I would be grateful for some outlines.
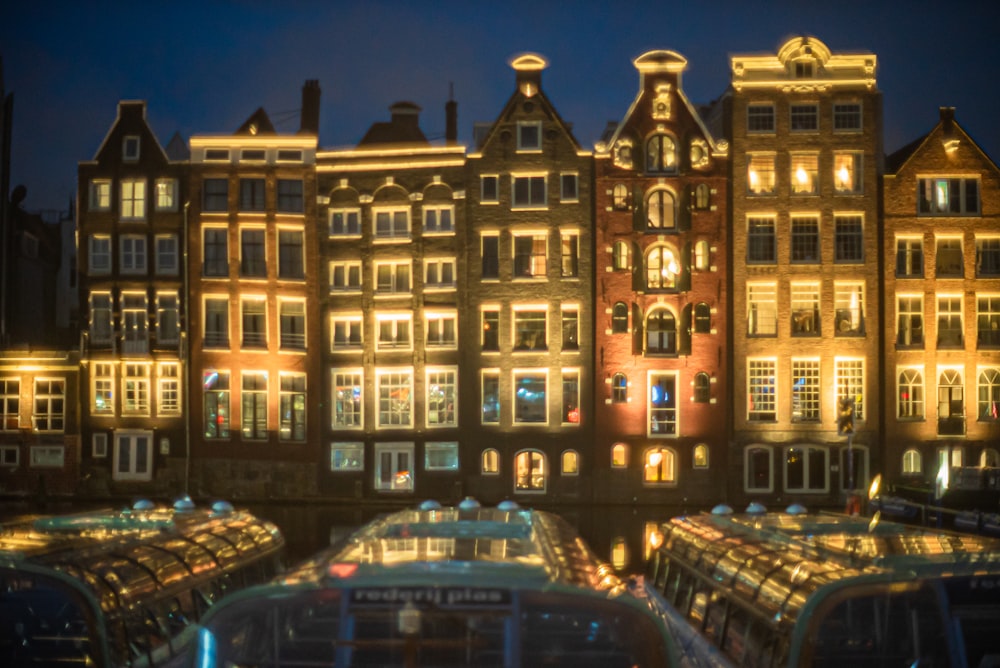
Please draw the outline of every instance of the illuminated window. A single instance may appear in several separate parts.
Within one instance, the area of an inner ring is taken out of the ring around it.
[[[977,416],[980,421],[986,421],[995,422],[1000,421],[1000,367],[980,368],[977,382],[978,388]],[[995,462],[991,466],[998,466]]]
[[[747,392],[748,399],[747,410],[747,419],[754,422],[773,421],[777,420],[776,405],[776,361],[756,359],[748,361]]]
[[[161,292],[156,294],[156,304],[157,314],[156,318],[157,336],[157,342],[162,345],[176,345],[179,341],[180,330],[179,313],[179,303],[177,293],[173,292]]]
[[[964,334],[962,312],[962,296],[937,296],[937,319],[938,335],[937,344],[938,348],[953,347],[961,347],[964,343]]]
[[[541,143],[542,125],[541,121],[519,121],[517,125],[517,147],[518,151],[541,151]]]
[[[814,215],[793,215],[791,219],[791,261],[797,263],[818,263],[820,259],[819,218]]]
[[[149,348],[148,312],[147,297],[145,293],[121,293],[121,311],[122,343],[123,353],[143,353],[148,352]]]
[[[936,277],[962,278],[964,274],[964,258],[961,238],[936,238]]]
[[[820,313],[819,308],[820,288],[818,283],[810,282],[791,282],[790,287],[791,315],[791,335],[796,336],[820,336]]]
[[[441,348],[454,349],[457,345],[457,316],[455,312],[437,312],[425,311],[425,346],[429,348]]]
[[[676,202],[673,193],[664,189],[657,189],[650,193],[646,200],[646,231],[653,230],[676,229]]]
[[[979,213],[979,178],[923,178],[918,181],[918,210],[920,214],[936,216],[961,215],[975,215]]]
[[[919,278],[923,276],[923,240],[919,238],[896,238],[896,265],[895,276],[902,278]]]
[[[561,250],[561,275],[564,277],[577,277],[579,273],[579,234],[576,232],[562,232],[560,236]]]
[[[814,447],[788,447],[784,449],[785,467],[785,491],[806,493],[811,492],[824,492],[829,489],[828,464],[829,453],[827,448]]]
[[[428,369],[426,382],[427,427],[452,427],[457,426],[458,395],[457,390],[457,371],[453,368],[447,369]]]
[[[645,355],[672,355],[677,353],[677,327],[675,315],[665,308],[656,308],[650,312],[645,321],[646,341]]]
[[[512,208],[534,208],[545,207],[547,203],[547,176],[512,176]]]
[[[281,372],[279,380],[279,439],[285,441],[305,441],[306,437],[306,375],[301,373],[293,373]]]
[[[224,212],[228,210],[228,180],[224,178],[206,178],[203,182],[203,210],[206,212]]]
[[[120,215],[122,219],[137,220],[145,219],[146,215],[146,183],[144,179],[122,179],[120,186]]]
[[[359,209],[332,209],[329,214],[329,236],[334,237],[357,237],[361,236],[360,213]]]
[[[695,446],[693,453],[693,468],[709,468],[709,454],[710,456],[709,446],[705,444],[699,444]]]
[[[210,348],[229,346],[229,301],[227,297],[206,297],[204,305],[204,346]]]
[[[122,415],[148,415],[150,406],[150,368],[148,364],[142,364],[126,363],[124,367],[122,381]]]
[[[155,180],[155,207],[157,211],[177,211],[178,195],[177,193],[178,183],[177,179],[169,178],[160,178]]]
[[[851,102],[843,102],[833,104],[833,123],[835,132],[852,132],[862,130],[862,108],[861,103]]]
[[[454,207],[450,205],[444,206],[425,206],[423,212],[423,230],[425,234],[445,234],[454,232]]]
[[[818,108],[816,104],[792,104],[790,107],[790,128],[792,132],[815,132],[818,128]]]
[[[204,256],[203,267],[203,275],[207,277],[223,277],[228,276],[229,269],[228,264],[228,232],[226,228],[208,227],[203,229],[203,252]]]
[[[753,263],[774,263],[776,259],[776,247],[775,220],[773,216],[748,216],[747,221],[747,261]]]
[[[547,349],[547,312],[543,309],[532,309],[518,308],[513,311],[514,329],[514,351],[539,351]]]
[[[375,273],[376,281],[375,292],[380,295],[397,294],[409,294],[411,289],[411,260],[375,263]]]
[[[629,308],[624,302],[616,302],[612,310],[612,333],[628,333]]]
[[[846,397],[851,397],[855,399],[854,417],[856,421],[865,419],[864,408],[864,360],[837,359],[835,363],[837,402]]]
[[[611,381],[611,391],[612,403],[619,404],[628,402],[628,382],[627,377],[624,373],[618,372],[613,375]]]
[[[412,345],[411,327],[412,313],[392,314],[377,314],[377,315],[378,336],[376,343],[376,350],[410,349]]]
[[[792,194],[814,195],[818,193],[818,155],[814,153],[804,154],[791,153],[790,174],[791,190]]]
[[[911,448],[904,452],[902,458],[902,472],[904,475],[917,474],[922,474],[922,458],[919,451]]]
[[[483,279],[495,279],[499,277],[499,237],[495,234],[481,236],[481,271]]]
[[[240,230],[241,248],[240,275],[246,277],[266,277],[267,273],[265,242],[265,230],[261,228],[244,228]]]
[[[965,433],[964,383],[961,371],[954,369],[946,369],[939,375],[937,391],[938,435],[961,435]],[[961,461],[957,465],[961,465]]]
[[[747,334],[753,336],[773,336],[777,334],[777,320],[776,287],[775,283],[762,283],[758,284],[748,284],[747,289],[748,308],[747,317]]]
[[[424,466],[425,470],[434,470],[459,471],[459,451],[457,442],[427,442],[425,445],[425,453]]]
[[[279,230],[278,235],[279,254],[278,261],[278,277],[284,279],[302,279],[304,275],[304,236],[302,230]]]
[[[922,347],[924,341],[923,330],[923,299],[922,295],[910,296],[898,295],[897,300],[897,332],[896,347]]]
[[[562,349],[575,351],[579,349],[579,307],[575,306],[562,306],[561,310],[562,322]]]
[[[617,271],[629,270],[629,248],[627,243],[622,241],[616,241],[614,244],[612,254],[612,261],[613,269]]]
[[[513,377],[514,383],[514,424],[547,423],[547,374],[543,369],[534,371],[514,371]]]
[[[122,274],[138,274],[145,273],[147,269],[147,240],[145,236],[135,235],[122,235],[120,238],[120,270]]]
[[[456,284],[455,259],[429,259],[424,261],[424,283],[425,289],[453,289]]]
[[[746,492],[768,493],[773,491],[773,457],[771,448],[760,446],[750,446],[744,450],[744,468],[745,474],[744,487]]]
[[[490,448],[483,451],[481,457],[481,473],[485,475],[499,475],[499,453],[496,449]]]
[[[573,450],[565,450],[561,456],[561,474],[565,476],[575,476],[579,475],[579,453]]]
[[[750,103],[747,107],[747,129],[748,133],[773,133],[775,130],[775,115],[773,103]]]
[[[109,363],[95,363],[92,367],[92,391],[91,410],[92,414],[109,416],[115,414],[114,393],[114,366]]]
[[[775,154],[750,154],[748,158],[747,186],[749,195],[761,195],[774,194],[776,181],[775,174]]]
[[[481,378],[481,394],[482,398],[481,415],[482,424],[500,424],[500,418],[499,372],[494,370],[483,370]]]
[[[643,483],[670,484],[677,482],[676,455],[673,450],[665,448],[653,448],[646,450],[643,454],[644,465],[643,470]]]
[[[156,235],[155,243],[156,273],[162,275],[177,275],[179,270],[179,254],[178,237],[175,235]]]
[[[517,453],[514,460],[515,474],[515,491],[522,492],[544,492],[547,484],[547,472],[546,459],[544,453],[533,450],[525,450]]]
[[[575,202],[579,200],[578,175],[575,173],[564,173],[560,175],[560,199],[564,202]]]
[[[791,383],[792,389],[791,396],[792,404],[791,408],[792,422],[818,422],[820,418],[820,362],[816,360],[797,360],[793,359],[791,367]]]
[[[332,426],[336,428],[358,428],[362,427],[363,395],[362,375],[360,371],[336,370],[332,373],[333,385],[333,403]]]
[[[148,481],[152,479],[153,469],[153,443],[152,432],[144,431],[116,431],[114,439],[113,468],[113,479],[125,481]]]
[[[406,209],[395,209],[373,210],[373,214],[375,226],[374,235],[376,239],[410,239],[410,210]]]
[[[267,413],[268,375],[266,371],[244,371],[242,375],[241,396],[241,410],[242,414],[241,429],[243,438],[247,440],[265,440],[268,436],[268,417]]]
[[[513,274],[515,278],[544,278],[547,274],[547,238],[544,234],[516,235],[514,240]]]
[[[277,181],[277,211],[280,213],[304,213],[304,185],[302,179],[279,179]]]
[[[617,443],[612,446],[611,453],[611,464],[612,468],[626,468],[628,460],[628,446],[623,443]]]
[[[849,152],[839,151],[834,153],[834,169],[833,178],[835,189],[838,193],[861,193],[863,188],[862,173],[862,154],[858,152]]]
[[[976,237],[976,241],[975,274],[977,278],[982,277],[996,277],[1000,276],[1000,237]]]
[[[361,272],[362,266],[360,261],[334,261],[329,264],[330,274],[330,292],[360,292],[362,287],[361,278]]]
[[[995,348],[1000,347],[1000,295],[991,295],[989,296],[977,296],[977,309],[976,313],[977,331],[977,348]]]
[[[646,288],[650,290],[670,290],[678,287],[678,280],[680,276],[681,266],[673,249],[666,246],[657,246],[651,247],[645,258],[646,270]]]
[[[630,200],[628,187],[625,184],[619,183],[613,186],[612,193],[612,205],[615,210],[626,210],[629,208]]]
[[[650,374],[649,381],[649,403],[647,408],[649,417],[648,432],[650,436],[669,436],[677,434],[677,404],[676,377],[674,373],[661,373],[655,372]]]
[[[677,149],[675,140],[667,135],[658,134],[651,137],[646,143],[646,171],[651,172],[674,172],[677,168]]]
[[[412,393],[413,385],[412,372],[405,370],[403,371],[380,371],[377,376],[378,394],[378,427],[412,426]]]
[[[339,472],[364,471],[364,447],[363,443],[357,442],[335,442],[331,444],[330,457],[330,467],[333,472]]]
[[[494,203],[498,202],[498,176],[494,175],[483,175],[481,178],[481,202],[486,203]]]
[[[834,283],[835,315],[834,324],[836,336],[864,335],[865,331],[864,292],[865,286],[864,282],[839,282]]]
[[[412,491],[414,484],[414,445],[410,442],[398,443],[376,443],[374,447],[374,489],[381,491]]]
[[[306,350],[305,318],[305,303],[301,301],[279,301],[280,347],[284,350]]]
[[[710,402],[711,386],[710,378],[707,373],[700,372],[695,375],[693,385],[694,393],[693,398],[696,403],[706,403]]]
[[[482,335],[481,342],[483,351],[499,351],[499,310],[495,308],[482,309]]]
[[[212,371],[204,371],[203,377],[204,399],[204,416],[205,420],[204,435],[206,439],[225,439],[230,437],[230,374],[226,371]]]
[[[239,201],[239,210],[243,212],[263,212],[265,209],[265,185],[266,183],[264,178],[239,178],[239,185],[240,194]]]
[[[111,237],[108,235],[91,235],[89,238],[89,275],[105,275],[110,273],[111,269]]]
[[[96,292],[90,294],[90,343],[101,346],[110,344],[112,339],[112,305],[110,293],[102,292]]]
[[[181,411],[181,392],[179,370],[179,363],[163,363],[158,366],[157,390],[159,411],[160,415],[179,415]]]
[[[242,331],[242,348],[267,348],[266,312],[266,302],[264,298],[250,297],[241,299]]]
[[[694,189],[693,205],[695,209],[704,210],[709,208],[710,202],[710,190],[707,184],[702,183],[697,185]]]
[[[94,211],[109,211],[111,207],[111,181],[106,179],[92,179],[89,184],[89,210]]]
[[[561,418],[563,424],[579,424],[581,420],[580,393],[580,376],[579,371],[573,370],[562,370],[562,403]]]
[[[901,420],[924,419],[924,382],[922,372],[918,369],[902,369],[898,375],[897,387],[898,391],[898,400],[897,417]]]
[[[362,334],[362,315],[331,315],[332,347],[333,351],[360,349],[363,341]]]

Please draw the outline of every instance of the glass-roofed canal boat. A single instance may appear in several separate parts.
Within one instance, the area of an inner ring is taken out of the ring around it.
[[[221,501],[210,508],[197,508],[185,497],[171,507],[140,501],[131,509],[98,511],[69,515],[27,518],[0,525],[0,666],[120,666],[147,667],[179,665],[194,633],[193,624],[226,593],[274,578],[283,566],[284,538],[275,525]]]
[[[611,567],[600,561],[566,521],[548,512],[522,509],[509,501],[489,509],[468,498],[456,507],[442,507],[434,502],[380,517],[266,585],[238,592],[211,610],[203,620],[190,665],[205,668],[328,666],[563,666],[572,668],[665,667],[677,665],[668,628],[637,589],[615,576]]]
[[[986,537],[935,530],[856,516],[806,513],[800,506],[792,506],[784,513],[768,513],[753,503],[746,514],[734,514],[725,506],[705,514],[677,517],[662,525],[648,563],[644,585],[678,635],[688,634],[681,646],[693,665],[731,666],[906,667],[1000,667],[1000,541]]]

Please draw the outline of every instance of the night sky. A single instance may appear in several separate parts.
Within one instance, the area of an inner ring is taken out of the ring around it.
[[[390,103],[408,99],[422,106],[421,126],[431,139],[444,136],[444,107],[452,83],[458,106],[460,143],[470,143],[473,122],[494,120],[515,86],[510,57],[528,50],[542,54],[551,63],[543,75],[543,88],[584,148],[592,148],[608,121],[622,119],[635,95],[639,81],[631,60],[649,49],[671,49],[689,60],[683,83],[688,97],[696,104],[709,102],[727,90],[730,54],[775,52],[788,37],[807,33],[823,41],[833,51],[872,51],[878,58],[878,84],[883,93],[885,151],[890,153],[928,131],[938,120],[938,106],[956,106],[956,119],[995,161],[1000,159],[1000,6],[995,0],[778,2],[657,2],[453,1],[401,2],[152,0],[137,2],[31,0],[0,8],[0,51],[5,91],[15,96],[11,185],[27,185],[27,210],[66,208],[74,193],[77,162],[91,160],[114,119],[119,99],[146,99],[150,124],[164,146],[173,135],[232,133],[261,105],[281,132],[296,132],[303,81],[317,78],[322,88],[320,146],[353,146],[373,122],[388,120]]]

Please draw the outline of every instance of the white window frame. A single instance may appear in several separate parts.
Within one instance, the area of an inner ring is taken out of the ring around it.
[[[414,391],[415,387],[413,367],[377,368],[375,372],[376,402],[376,429],[389,429],[412,428],[415,423],[414,416],[415,410]],[[399,391],[406,396],[405,402],[406,408],[396,409],[392,403],[393,399],[391,395],[395,391]],[[386,401],[383,410],[383,393]]]
[[[500,425],[503,411],[503,401],[501,391],[500,369],[496,368],[490,368],[480,370],[480,400],[479,404],[480,422],[484,425]],[[496,383],[496,418],[492,420],[486,420],[486,385],[487,377]]]
[[[372,283],[376,297],[383,296],[410,295],[413,290],[413,263],[412,258],[374,263],[373,270]],[[380,271],[388,268],[390,284],[386,289],[380,285]]]
[[[160,275],[176,276],[179,272],[179,241],[177,235],[171,234],[159,234],[154,237],[155,253],[156,273]]]
[[[837,194],[862,194],[864,188],[863,153],[859,151],[839,151],[834,151],[833,176],[834,189]]]
[[[345,441],[336,441],[331,443],[330,448],[330,459],[329,461],[330,471],[334,473],[340,473],[359,472],[364,470],[364,443],[359,441],[343,442]],[[338,454],[340,455],[341,465],[337,466],[338,458]]]
[[[407,206],[396,206],[394,207],[381,207],[372,209],[372,237],[375,242],[397,242],[410,240],[412,235],[412,228],[411,209]],[[379,233],[379,215],[388,215],[389,227],[385,233]],[[405,215],[405,230],[397,230],[397,219],[400,213]]]
[[[137,275],[145,273],[148,265],[147,244],[147,239],[145,235],[133,234],[122,234],[120,238],[120,274]]]
[[[328,225],[328,236],[339,238],[360,238],[362,235],[362,220],[360,208],[354,207],[348,207],[346,208],[332,208],[329,210]],[[339,218],[341,222],[335,222]]]
[[[550,404],[552,397],[551,386],[548,367],[541,368],[513,368],[511,375],[512,381],[510,391],[510,404],[513,408],[512,422],[515,427],[527,426],[528,427],[545,426],[549,424]],[[524,411],[520,410],[518,401],[519,381],[526,378],[540,378],[543,385],[544,401],[542,402],[543,420],[525,420]]]
[[[836,396],[838,405],[840,398],[854,396],[856,401],[854,415],[855,422],[866,420],[865,415],[867,371],[864,358],[836,357],[834,361]]]
[[[153,439],[153,432],[142,430],[114,430],[113,435],[113,445],[112,478],[117,481],[152,481],[154,464]],[[147,466],[145,470],[140,470],[137,466],[137,454],[140,447],[147,448],[146,460]],[[128,471],[122,470],[123,447],[128,447]]]
[[[542,121],[518,121],[517,126],[517,152],[522,153],[540,153],[542,150],[543,139],[542,130]],[[534,130],[535,141],[529,141],[525,133],[529,130]]]
[[[896,369],[896,398],[895,415],[897,421],[921,421],[925,419],[926,403],[926,385],[923,366],[912,366],[902,367]],[[902,398],[902,392],[905,387],[908,391],[908,397],[905,403],[910,409],[904,413],[904,402]]]
[[[374,444],[373,463],[373,489],[380,492],[413,492],[415,479],[415,447],[413,442],[385,442]],[[382,481],[382,454],[389,454],[392,460],[392,467],[387,473],[390,481]],[[410,467],[406,469],[400,469],[400,455],[405,455]]]
[[[29,468],[62,468],[65,464],[65,447],[60,445],[32,445],[30,448],[30,455]]]
[[[112,269],[112,243],[110,235],[102,234],[94,234],[89,237],[88,268],[89,275],[107,275],[111,273]]]
[[[112,181],[109,179],[91,179],[89,183],[89,205],[88,209],[91,211],[111,211],[111,193]]]
[[[436,236],[453,235],[455,232],[455,209],[454,205],[436,205],[425,205],[423,208],[423,234],[429,236]],[[445,224],[445,218],[447,218],[447,223]]]
[[[863,103],[859,101],[845,100],[833,101],[832,117],[833,133],[857,133],[862,131],[864,123],[863,112]],[[840,127],[838,127],[838,118],[845,119],[849,116],[854,119],[855,115],[857,119],[857,123]],[[851,108],[857,108],[856,113]],[[838,107],[843,108],[838,111]]]
[[[146,220],[146,180],[142,178],[132,178],[130,179],[122,179],[120,183],[120,197],[119,206],[121,219],[139,221]]]
[[[457,441],[427,441],[424,447],[424,469],[428,471],[459,471],[459,459],[460,453]],[[447,461],[443,464],[435,462],[436,456],[443,456]]]
[[[413,316],[412,312],[382,312],[375,315],[376,324],[375,345],[377,351],[409,351],[413,350],[413,328],[412,324]],[[392,323],[387,331],[391,335],[387,338],[383,339],[383,329],[384,323]],[[400,336],[405,328],[405,339]]]
[[[362,263],[359,261],[331,261],[329,264],[329,289],[331,293],[357,293],[361,292],[363,283],[362,276]]]
[[[456,311],[432,311],[424,310],[424,325],[425,339],[424,344],[426,348],[457,350],[458,328],[458,319]],[[449,341],[444,334],[450,329],[445,324],[451,322],[450,331],[452,335]],[[437,334],[437,340],[432,340],[432,334]]]
[[[123,364],[120,382],[121,408],[122,415],[143,416],[150,416],[151,371],[150,364],[143,362],[129,362]]]
[[[122,158],[124,162],[136,162],[139,160],[141,147],[140,137],[137,135],[124,135],[122,143]]]
[[[453,366],[445,367],[428,367],[425,372],[425,393],[424,404],[426,408],[426,425],[428,429],[453,428],[458,426],[459,404],[458,378],[459,380],[458,368]],[[443,400],[451,405],[442,411],[437,411],[433,409],[435,398],[433,394],[434,388],[444,386]],[[431,417],[434,412],[439,414],[438,421],[432,421]]]
[[[510,184],[511,188],[511,208],[518,210],[546,210],[548,207],[548,173],[521,173],[511,174]],[[527,181],[527,200],[519,202],[517,196],[518,184],[521,180]],[[540,201],[536,200],[533,194],[534,181],[537,179],[542,179],[543,195]]]
[[[450,291],[455,289],[457,284],[457,264],[455,258],[430,258],[424,260],[424,289],[428,291]],[[451,277],[451,281],[444,281],[445,272],[446,268],[450,268]],[[432,281],[431,278],[432,269],[436,275],[438,280]]]
[[[34,396],[32,404],[32,422],[34,430],[41,433],[63,433],[65,426],[66,402],[66,379],[61,377],[35,377],[34,382]],[[42,420],[46,423],[47,428],[43,429],[38,426]],[[61,406],[61,410],[56,409]]]
[[[337,367],[331,369],[331,406],[330,410],[331,428],[335,430],[360,430],[364,428],[365,422],[364,416],[365,412],[365,380],[363,368]],[[359,392],[358,406],[354,408],[353,401],[350,402],[351,410],[346,410],[341,413],[346,419],[338,423],[337,411],[338,401],[337,391],[338,385],[347,388],[356,388]]]
[[[94,362],[92,366],[91,381],[91,394],[90,409],[93,416],[114,417],[116,409],[115,400],[115,380],[114,365],[110,362]],[[104,407],[98,406],[98,397],[106,397],[108,404]]]
[[[157,377],[157,398],[158,414],[163,415],[180,415],[182,407],[182,391],[180,375],[180,364],[176,362],[158,364]]]
[[[20,447],[16,445],[0,445],[0,467],[7,468],[17,468],[20,463]]]
[[[156,310],[157,314],[156,321],[157,342],[160,344],[175,345],[180,341],[180,314],[179,299],[176,293],[172,292],[157,292],[156,297]],[[165,326],[171,320],[167,314],[172,316],[174,327],[174,332],[168,331]]]
[[[176,211],[178,204],[178,180],[174,178],[157,178],[155,181],[155,211]]]
[[[361,350],[364,343],[363,315],[357,313],[333,313],[330,317],[331,352]],[[358,333],[358,338],[356,342],[352,342],[352,334],[356,329]],[[344,331],[347,336],[338,338],[338,330]]]

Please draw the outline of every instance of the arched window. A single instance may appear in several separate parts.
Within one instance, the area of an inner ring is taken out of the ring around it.
[[[646,224],[647,230],[675,230],[676,224],[675,196],[670,191],[663,189],[656,189],[648,195],[646,201]]]
[[[627,305],[622,302],[618,302],[613,306],[612,313],[612,333],[628,333],[628,326],[629,310]]]
[[[611,464],[612,468],[626,468],[628,461],[628,446],[623,443],[615,443],[611,450]]]
[[[977,409],[978,419],[984,421],[1000,421],[1000,369],[988,368],[981,371],[978,378],[978,404]]]
[[[695,446],[693,453],[693,468],[709,468],[709,448],[707,444],[699,444]]]
[[[918,419],[924,417],[924,393],[922,371],[915,369],[905,369],[900,372],[898,379],[898,419]]]
[[[700,240],[695,245],[695,268],[700,271],[708,270],[709,266],[709,246],[708,242],[704,240]]]
[[[561,473],[565,476],[575,476],[579,474],[579,454],[573,450],[565,450],[561,456]]]
[[[481,473],[485,475],[499,475],[499,452],[495,449],[490,448],[483,451],[481,459]]]
[[[677,167],[677,154],[676,143],[673,138],[667,135],[658,134],[653,136],[647,141],[646,150],[646,166],[648,172],[675,172]]]
[[[547,468],[544,453],[534,450],[524,450],[517,453],[515,457],[515,491],[524,492],[544,492],[547,484]]]
[[[979,463],[979,467],[996,467],[1000,466],[1000,455],[996,449],[992,448],[985,448],[981,453]]]
[[[697,333],[711,333],[711,309],[707,303],[702,302],[696,305],[694,311],[694,331]]]
[[[623,241],[615,241],[613,248],[612,259],[613,269],[617,271],[627,270],[629,267],[629,248],[627,243]]]
[[[676,456],[673,450],[666,448],[650,448],[644,454],[644,474],[643,478],[645,483],[667,484],[676,483]]]
[[[702,183],[702,184],[697,185],[694,191],[694,204],[696,209],[708,209],[710,199],[709,194],[711,193],[707,184]]]
[[[694,401],[698,403],[708,403],[710,400],[710,379],[707,373],[700,372],[695,375],[694,382]]]
[[[908,449],[903,453],[902,460],[902,471],[904,475],[918,474],[922,474],[922,458],[920,452],[915,449]]]
[[[964,386],[961,373],[953,368],[942,372],[939,377],[937,393],[938,419],[938,435],[959,435],[964,433],[965,424],[964,411]]]
[[[614,210],[627,210],[629,207],[629,189],[625,184],[619,183],[614,185],[612,192],[613,206]]]
[[[677,335],[676,320],[673,314],[664,307],[653,311],[648,315],[645,323],[646,339],[646,354],[677,354]]]
[[[623,373],[619,372],[614,374],[612,378],[612,403],[626,403],[628,399],[628,385],[627,376]]]
[[[681,268],[675,253],[671,248],[664,246],[655,246],[646,254],[646,288],[652,290],[667,290],[676,288]]]

